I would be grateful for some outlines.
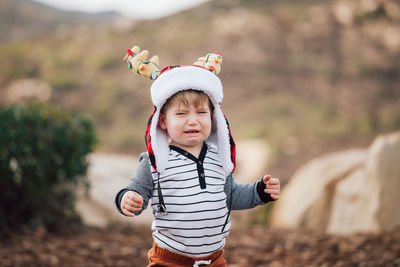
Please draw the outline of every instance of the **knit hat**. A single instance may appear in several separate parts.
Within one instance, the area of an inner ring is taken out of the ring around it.
[[[145,135],[146,145],[151,163],[155,171],[162,172],[167,166],[169,150],[168,137],[166,131],[161,129],[158,124],[161,109],[168,99],[180,91],[191,90],[196,90],[204,92],[207,95],[214,106],[214,111],[212,115],[212,127],[210,135],[205,142],[213,145],[217,147],[219,154],[220,160],[226,173],[229,174],[233,172],[235,168],[236,157],[235,146],[230,130],[228,122],[220,107],[223,97],[223,88],[220,80],[217,75],[221,69],[222,63],[222,55],[218,53],[209,54],[205,57],[199,58],[193,65],[177,66],[169,66],[160,71],[158,65],[159,60],[157,56],[152,57],[149,61],[145,61],[149,51],[140,51],[139,47],[135,46],[131,49],[127,49],[128,53],[125,59],[128,63],[129,68],[140,75],[148,77],[154,81],[150,89],[154,110],[149,120]]]

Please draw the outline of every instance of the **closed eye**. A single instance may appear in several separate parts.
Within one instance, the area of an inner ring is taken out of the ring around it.
[[[207,110],[198,110],[197,113],[202,114],[207,114],[210,112]]]

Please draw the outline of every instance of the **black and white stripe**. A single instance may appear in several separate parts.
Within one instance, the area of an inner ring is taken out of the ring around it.
[[[157,186],[159,178],[164,201],[169,215],[163,216],[156,214],[152,225],[153,237],[158,246],[177,253],[193,257],[201,257],[206,256],[222,248],[225,243],[225,239],[229,232],[230,228],[230,220],[222,233],[221,232],[228,214],[228,209],[226,203],[226,196],[224,189],[226,176],[221,164],[218,159],[218,154],[214,147],[208,148],[203,158],[193,159],[193,156],[186,156],[182,154],[180,150],[170,150],[167,167],[158,177],[158,173],[152,172],[154,185],[152,203],[152,207],[155,211],[159,203]],[[201,188],[200,181],[199,172],[204,172],[205,176],[205,188]],[[198,170],[201,164],[201,171]]]

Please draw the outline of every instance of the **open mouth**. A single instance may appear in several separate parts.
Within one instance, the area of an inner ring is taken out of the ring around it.
[[[195,134],[201,132],[197,130],[188,130],[190,131],[185,131],[185,133],[190,134]]]

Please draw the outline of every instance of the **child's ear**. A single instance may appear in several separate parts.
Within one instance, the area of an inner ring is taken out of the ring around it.
[[[160,113],[159,120],[158,125],[159,123],[160,128],[164,130],[167,129],[166,123],[166,119],[164,114]]]

